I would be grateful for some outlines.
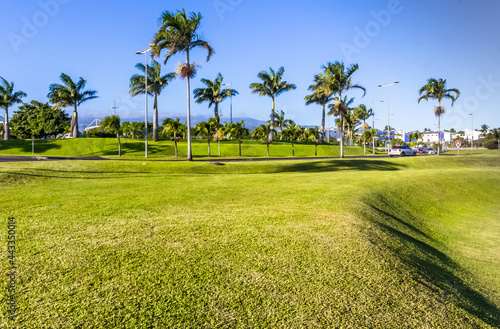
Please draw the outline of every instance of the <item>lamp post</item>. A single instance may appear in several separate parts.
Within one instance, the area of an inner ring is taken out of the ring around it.
[[[473,113],[469,113],[470,117],[471,115],[472,124],[471,139],[471,150],[473,150],[473,144],[474,138],[473,131],[474,133],[473,124]]]
[[[372,153],[375,154],[375,145],[374,147],[375,141],[375,136],[373,136],[373,148]],[[381,100],[373,100],[374,103],[382,103],[385,101]],[[374,114],[373,115],[373,124],[372,128],[375,129],[374,125],[375,125],[374,121],[379,119],[375,119]]]
[[[140,55],[145,54],[145,158],[148,158],[148,81],[147,83],[148,75],[147,54],[151,49],[151,47],[148,48],[142,51],[138,51],[135,53]]]
[[[388,134],[387,135],[389,143],[390,141],[390,122],[389,118],[390,114],[390,109],[389,92],[389,88],[387,88],[387,98],[388,108],[387,121],[388,131],[387,129]],[[399,82],[400,81],[396,81],[391,83],[378,85],[378,87],[389,87],[395,84],[398,84]],[[389,153],[389,149],[388,147],[388,151]]]
[[[232,93],[230,96],[230,123],[232,123]],[[231,83],[223,83],[225,84],[221,84],[224,86],[231,86]]]

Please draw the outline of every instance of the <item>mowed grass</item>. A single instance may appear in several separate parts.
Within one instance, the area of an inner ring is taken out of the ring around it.
[[[41,140],[35,140],[35,155],[42,156],[58,156],[73,157],[98,156],[118,156],[118,144],[117,139],[109,138],[80,138],[78,139]],[[187,142],[178,142],[178,152],[179,158],[175,158],[175,149],[174,142],[162,140],[156,142],[148,141],[148,153],[151,158],[161,158],[180,159],[184,160],[187,155]],[[0,155],[32,155],[32,140],[11,140],[9,141],[0,141]],[[122,158],[144,157],[145,151],[145,141],[122,139]],[[267,157],[267,148],[265,144],[259,141],[251,140],[245,140],[242,144],[242,157]],[[292,147],[290,142],[276,142],[270,145],[270,157],[292,157]],[[221,141],[221,157],[239,157],[239,149],[237,141]],[[295,144],[295,157],[315,157],[315,144]],[[192,154],[196,157],[208,157],[208,144],[206,140],[194,140],[192,144]],[[318,146],[318,157],[339,157],[341,147],[325,144]],[[359,156],[364,154],[363,148],[358,146],[345,147],[345,156]],[[217,142],[211,142],[211,156],[216,158],[219,154]],[[367,154],[370,155],[373,151],[367,146]]]
[[[215,166],[204,162],[112,161],[80,161],[0,163],[0,175],[3,228],[12,214],[17,219],[18,319],[14,324],[8,322],[6,308],[2,307],[0,327],[17,326],[21,328],[215,328],[492,328],[500,324],[500,177],[499,154],[382,159],[353,159],[318,161],[242,162]],[[0,292],[0,303],[6,306],[7,280],[4,276]],[[2,267],[7,265],[6,248],[2,248]],[[0,244],[6,246],[6,234],[0,234]]]

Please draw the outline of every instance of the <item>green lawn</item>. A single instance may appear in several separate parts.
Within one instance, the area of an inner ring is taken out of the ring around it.
[[[81,138],[77,139],[41,140],[35,140],[35,155],[44,156],[58,156],[77,157],[98,155],[103,156],[116,156],[118,152],[118,143],[116,139],[110,138]],[[9,141],[0,141],[0,155],[32,155],[32,142],[28,140],[11,140]],[[148,141],[148,153],[151,158],[170,158],[175,159],[174,141],[162,141],[154,142]],[[122,152],[123,158],[130,158],[139,156],[144,157],[145,147],[144,141],[122,139]],[[265,157],[267,153],[266,145],[259,141],[244,141],[242,145],[242,157]],[[292,157],[292,151],[290,142],[274,142],[270,147],[270,157]],[[238,157],[238,145],[236,141],[222,141],[221,146],[221,157]],[[315,157],[315,144],[295,144],[295,156],[302,157]],[[208,145],[206,140],[194,140],[192,144],[192,152],[195,157],[208,157]],[[338,157],[340,153],[340,146],[324,145],[318,145],[318,157]],[[365,154],[362,147],[354,146],[345,148],[345,156],[359,156]],[[187,154],[187,142],[178,142],[179,158],[184,159]],[[216,142],[211,142],[211,156],[218,156],[218,146]],[[371,155],[371,149],[367,147],[367,153]]]
[[[491,152],[471,155],[305,161],[242,162],[214,165],[204,162],[115,161],[69,161],[0,163],[1,226],[6,230],[8,215],[17,218],[18,328],[455,328],[499,328],[500,314],[500,154]],[[7,279],[4,275],[0,291],[0,328],[8,327],[6,308]],[[2,248],[2,267],[7,265],[6,248]],[[6,232],[0,235],[0,245],[6,246]]]

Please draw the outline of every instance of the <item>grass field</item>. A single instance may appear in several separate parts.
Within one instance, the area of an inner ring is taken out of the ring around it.
[[[72,157],[95,156],[116,156],[118,152],[118,143],[116,139],[110,138],[81,138],[79,139],[39,140],[35,140],[35,155],[44,156],[63,156]],[[0,155],[32,155],[32,144],[30,140],[12,140],[8,141],[0,141]],[[174,141],[162,141],[154,142],[148,141],[148,153],[151,158],[174,158],[175,152]],[[144,157],[145,147],[144,141],[122,139],[122,152],[123,158],[130,158],[138,156]],[[244,141],[242,145],[242,157],[265,157],[267,153],[266,145],[259,141]],[[270,147],[270,157],[292,157],[292,151],[290,142],[274,142]],[[221,157],[238,157],[239,153],[237,141],[222,141],[221,146]],[[194,140],[192,144],[192,152],[195,157],[208,157],[208,146],[206,140]],[[315,145],[309,144],[295,144],[295,156],[302,157],[315,157]],[[318,145],[318,157],[338,157],[340,153],[340,146],[324,145]],[[356,156],[363,155],[363,147],[345,147],[345,156]],[[187,142],[178,142],[179,158],[184,159],[187,154]],[[216,142],[211,142],[211,156],[218,156],[218,147]],[[367,147],[367,154],[371,154],[371,149]]]
[[[247,162],[212,165],[205,162],[113,161],[71,161],[0,163],[1,227],[7,228],[7,217],[14,215],[17,221],[18,318],[15,324],[20,328],[403,328],[498,328],[500,323],[500,157],[497,151],[471,155],[302,161]],[[0,328],[9,326],[6,316],[7,279],[4,275],[0,291]],[[7,266],[6,248],[2,247],[2,266]],[[6,246],[6,232],[0,235],[0,245]]]

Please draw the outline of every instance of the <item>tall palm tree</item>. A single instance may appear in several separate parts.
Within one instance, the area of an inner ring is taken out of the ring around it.
[[[120,118],[117,114],[112,116],[106,117],[101,121],[100,125],[101,131],[106,132],[112,133],[116,133],[116,135],[118,142],[118,155],[121,156],[121,151],[120,130],[121,125],[120,124]]]
[[[86,101],[97,98],[97,91],[91,90],[84,90],[86,82],[81,76],[76,84],[67,74],[62,73],[60,78],[64,85],[58,84],[51,84],[49,87],[49,92],[47,96],[50,102],[61,108],[73,106],[73,114],[70,126],[70,132],[73,136],[73,138],[79,138],[78,123],[78,106],[79,106]]]
[[[273,141],[269,139],[270,134],[271,134],[276,131],[273,129],[275,128],[271,128],[271,124],[266,124],[268,125],[261,125],[254,130],[253,133],[254,137],[265,140],[267,147],[267,157],[269,157],[269,145]]]
[[[210,141],[216,133],[218,128],[219,128],[219,124],[217,122],[214,118],[210,118],[207,122],[202,122],[198,123],[195,127],[196,133],[200,136],[205,137],[207,138],[208,146],[208,156],[209,158],[211,154]]]
[[[308,90],[313,91],[312,95],[307,95],[304,100],[306,105],[316,104],[322,106],[323,110],[322,110],[321,133],[319,142],[323,144],[323,139],[325,131],[325,117],[326,107],[328,103],[332,100],[333,95],[331,90],[322,86],[324,83],[324,79],[322,75],[317,75],[313,78],[315,79],[315,83],[309,86]]]
[[[352,89],[359,89],[364,92],[363,97],[366,93],[366,89],[360,85],[352,82],[352,76],[360,67],[356,64],[346,67],[343,62],[337,61],[333,63],[329,62],[325,65],[322,66],[324,72],[319,86],[329,90],[333,95],[337,94],[337,98],[335,104],[329,105],[331,110],[333,105],[334,111],[330,111],[329,114],[336,112],[340,119],[340,149],[341,147],[340,154],[342,159],[344,156],[343,141],[344,135],[343,114],[347,111],[348,107],[343,100],[343,94]]]
[[[446,89],[446,79],[438,79],[430,78],[424,86],[418,91],[421,96],[418,100],[418,104],[423,98],[428,102],[429,98],[438,100],[438,106],[434,108],[434,112],[438,120],[438,156],[440,153],[441,144],[440,131],[440,118],[443,113],[445,113],[445,109],[441,105],[442,100],[447,98],[452,100],[452,106],[461,93],[457,88]]]
[[[190,51],[194,48],[201,47],[208,51],[207,63],[213,55],[214,51],[210,44],[199,37],[198,31],[203,15],[192,12],[188,15],[184,9],[181,11],[173,12],[165,11],[160,18],[161,22],[161,26],[159,30],[156,34],[152,43],[152,55],[158,58],[161,54],[162,50],[166,50],[165,59],[165,63],[175,54],[185,51],[186,57],[186,63],[182,65],[180,72],[181,77],[187,79],[187,137],[188,143],[187,160],[192,162],[191,141],[190,90],[190,79],[194,76],[196,68],[195,65],[190,63]]]
[[[161,74],[161,64],[154,60],[153,60],[152,64],[147,67],[147,76],[148,96],[154,96],[153,127],[153,140],[158,141],[158,109],[157,98],[165,87],[176,77],[176,73],[172,72],[164,75]],[[143,74],[134,74],[130,80],[130,93],[132,97],[145,93],[145,73],[146,69],[145,65],[141,63],[137,63],[135,67]]]
[[[10,136],[9,123],[8,108],[17,103],[22,103],[22,98],[28,96],[22,91],[14,92],[14,82],[10,83],[0,76],[1,85],[0,83],[0,107],[5,110],[5,122],[3,126],[4,134],[4,140],[9,140]]]
[[[271,141],[273,140],[275,131],[275,127],[274,123],[275,117],[275,98],[285,92],[296,89],[296,84],[290,84],[286,81],[283,81],[282,79],[284,72],[284,67],[280,67],[276,73],[271,67],[269,72],[265,71],[261,71],[258,76],[262,81],[262,83],[252,83],[249,88],[252,89],[252,94],[259,94],[259,96],[268,96],[272,98],[272,104],[271,119],[269,139]]]
[[[220,102],[221,102],[229,97],[237,95],[239,93],[233,89],[222,89],[223,76],[219,72],[218,75],[214,81],[209,80],[205,79],[201,79],[201,81],[207,88],[198,88],[194,90],[194,97],[197,103],[201,103],[205,101],[209,102],[209,108],[214,104],[214,115],[216,120],[220,125],[220,120],[218,108]]]
[[[176,158],[178,156],[177,135],[178,133],[182,133],[186,128],[186,123],[181,123],[179,118],[178,118],[174,120],[170,118],[168,118],[163,121],[162,125],[165,127],[163,131],[164,134],[171,135],[173,134],[175,145],[175,154]]]

